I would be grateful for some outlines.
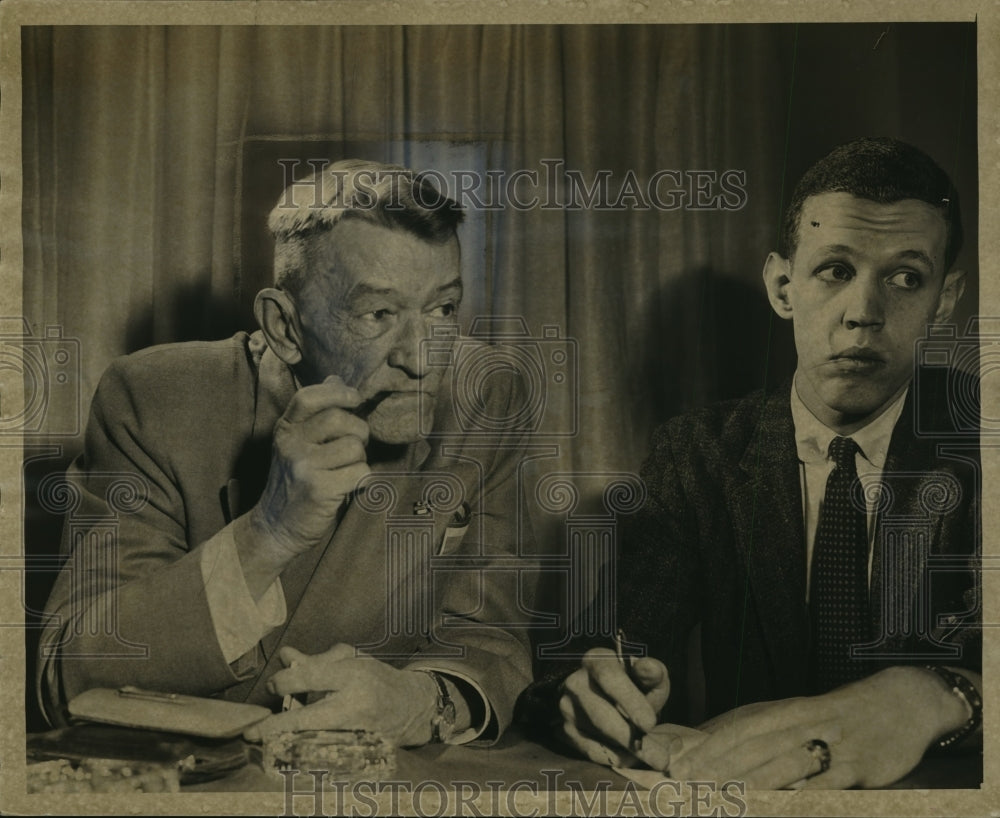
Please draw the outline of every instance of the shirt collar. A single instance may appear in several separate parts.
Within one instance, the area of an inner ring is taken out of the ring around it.
[[[804,463],[814,463],[826,461],[830,442],[839,434],[825,425],[806,407],[799,396],[795,385],[796,375],[791,388],[790,402],[795,435],[798,459]],[[876,468],[880,470],[884,467],[893,430],[901,414],[909,387],[906,388],[886,410],[865,426],[850,435],[860,449],[863,457]]]

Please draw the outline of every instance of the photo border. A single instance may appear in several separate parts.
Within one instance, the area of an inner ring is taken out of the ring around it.
[[[979,253],[980,315],[1000,315],[1000,223],[1000,98],[1000,4],[993,2],[929,2],[788,2],[765,0],[741,3],[592,0],[549,0],[545,3],[515,0],[487,7],[474,0],[412,0],[408,2],[357,0],[302,2],[172,2],[7,0],[0,5],[0,249],[0,315],[22,315],[21,152],[21,25],[150,25],[173,24],[284,25],[556,23],[675,23],[976,21],[978,46]],[[83,814],[143,811],[147,814],[186,813],[241,814],[282,813],[285,797],[280,793],[113,796],[25,796],[24,791],[24,638],[18,628],[0,628],[0,706],[4,715],[0,731],[0,809],[25,814],[62,811]],[[1000,649],[997,627],[984,628],[983,678],[988,702],[984,712],[984,783],[980,790],[754,792],[748,795],[749,814],[792,815],[988,815],[1000,804]],[[0,557],[22,554],[21,454],[16,437],[1,445]],[[0,571],[0,621],[13,622],[21,618],[19,572]],[[1000,556],[1000,503],[983,503],[983,558]],[[983,622],[1000,623],[1000,573],[983,571]],[[984,486],[996,487],[1000,478],[1000,451],[982,447]],[[983,401],[995,417],[1000,406],[1000,385],[995,378],[984,380]],[[552,802],[523,793],[517,799],[521,811],[546,810]],[[559,793],[556,804],[568,810],[568,793]],[[4,400],[24,401],[15,393]]]

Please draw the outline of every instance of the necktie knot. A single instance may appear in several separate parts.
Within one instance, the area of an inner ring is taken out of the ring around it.
[[[861,450],[853,438],[838,436],[831,441],[829,448],[830,457],[833,459],[837,467],[853,472],[855,469],[855,456]]]

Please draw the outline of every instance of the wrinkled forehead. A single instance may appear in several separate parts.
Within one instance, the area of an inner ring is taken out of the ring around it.
[[[881,250],[887,253],[910,251],[923,253],[934,259],[937,267],[942,265],[947,241],[947,225],[940,210],[925,202],[915,199],[907,199],[886,203],[858,197],[845,192],[828,192],[808,197],[803,204],[798,226],[796,254],[832,242],[839,245],[856,246],[869,252]]]
[[[460,285],[460,254],[458,237],[454,234],[446,241],[434,241],[398,227],[389,227],[362,220],[345,219],[330,229],[313,233],[299,241],[289,240],[281,252],[284,264],[297,265],[310,288],[344,296],[363,285],[369,290],[398,290],[415,298],[458,280]]]

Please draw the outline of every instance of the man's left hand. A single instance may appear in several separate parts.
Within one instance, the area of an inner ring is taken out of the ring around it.
[[[915,767],[933,741],[961,724],[966,716],[962,703],[925,668],[893,667],[823,695],[752,704],[728,712],[701,726],[706,735],[683,739],[684,746],[674,752],[669,774],[674,778],[724,781],[743,780],[748,789],[778,789],[794,785],[815,788],[884,787],[903,777]],[[828,744],[830,763],[828,770],[820,773],[818,757],[807,748],[814,739]]]
[[[425,673],[397,669],[372,657],[358,655],[352,645],[338,644],[321,654],[308,655],[286,646],[280,650],[279,657],[286,668],[272,675],[267,684],[269,691],[280,696],[309,693],[309,703],[304,706],[271,716],[247,729],[243,736],[250,741],[258,741],[268,735],[283,731],[362,729],[377,732],[398,746],[417,746],[429,742],[433,735],[432,723],[437,707],[437,687],[432,678]]]

